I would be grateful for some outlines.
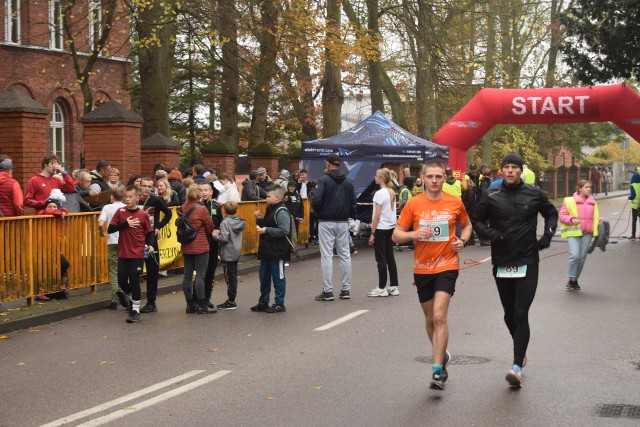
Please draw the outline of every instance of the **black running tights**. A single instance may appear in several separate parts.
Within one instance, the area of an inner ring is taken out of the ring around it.
[[[522,366],[530,337],[530,331],[528,319],[528,313],[536,292],[538,280],[538,264],[531,264],[527,266],[527,273],[525,277],[521,278],[496,278],[497,267],[494,266],[493,271],[500,298],[504,311],[504,320],[513,339],[514,347],[514,364]]]

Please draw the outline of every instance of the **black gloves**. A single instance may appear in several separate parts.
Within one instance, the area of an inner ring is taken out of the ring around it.
[[[547,234],[544,234],[538,241],[537,245],[539,250],[547,249],[550,245],[552,236]]]

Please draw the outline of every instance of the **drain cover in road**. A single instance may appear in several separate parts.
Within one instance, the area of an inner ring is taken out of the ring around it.
[[[640,419],[640,406],[636,405],[616,404],[603,404],[598,407],[597,411],[597,415],[601,417],[628,418]]]
[[[481,364],[488,363],[489,359],[481,357],[474,356],[460,355],[452,355],[449,364],[452,365],[466,365]],[[426,356],[422,356],[420,357],[416,357],[415,360],[422,363],[432,364],[433,360],[432,357]]]

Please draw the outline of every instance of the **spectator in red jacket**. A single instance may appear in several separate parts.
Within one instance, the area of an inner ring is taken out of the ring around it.
[[[195,184],[188,188],[186,195],[186,203],[180,208],[183,214],[188,215],[188,221],[194,229],[199,230],[194,240],[188,243],[182,244],[182,250],[184,261],[184,268],[183,289],[187,304],[186,313],[206,314],[215,313],[216,309],[208,306],[205,294],[204,280],[210,254],[209,242],[207,236],[213,232],[214,225],[208,210],[200,202],[203,196],[202,190]],[[197,304],[193,299],[193,290],[194,286],[197,297]],[[196,274],[195,283],[193,279],[194,270]]]
[[[64,193],[76,192],[74,181],[64,168],[60,163],[59,158],[55,155],[51,154],[43,158],[42,163],[43,170],[31,178],[28,182],[25,190],[24,201],[24,205],[34,208],[37,214],[42,214],[46,207],[46,200],[50,197],[52,190],[59,189]],[[54,176],[59,172],[62,176],[62,180]]]
[[[8,156],[0,156],[0,216],[9,217],[19,216],[23,215],[24,210],[23,201],[23,195],[22,190],[19,184],[12,176],[13,165],[11,160]]]

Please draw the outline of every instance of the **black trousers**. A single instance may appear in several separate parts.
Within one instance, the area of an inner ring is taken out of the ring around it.
[[[140,276],[142,272],[143,260],[142,258],[118,258],[118,283],[123,292],[127,294],[131,294],[133,301],[140,301],[141,297]]]
[[[527,264],[527,272],[525,277],[521,278],[496,278],[497,266],[493,266],[493,272],[504,312],[504,320],[508,328],[513,340],[514,358],[514,364],[522,365],[530,337],[530,329],[528,319],[528,313],[537,289],[539,269],[539,264]]]
[[[224,261],[223,264],[223,268],[225,281],[227,285],[227,295],[229,301],[235,301],[237,294],[238,261]]]

